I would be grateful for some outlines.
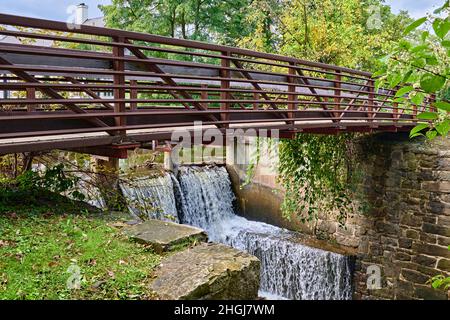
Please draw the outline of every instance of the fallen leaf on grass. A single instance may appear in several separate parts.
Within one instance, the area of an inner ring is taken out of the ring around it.
[[[95,290],[99,289],[102,286],[107,282],[103,280],[98,280],[100,281],[97,281],[93,284],[91,288]]]
[[[13,245],[13,243],[9,241],[5,240],[0,240],[0,248],[9,246]]]
[[[97,263],[98,262],[94,259],[89,259],[87,262],[87,264],[91,266],[95,266]]]
[[[120,229],[128,226],[128,225],[124,223],[119,221],[120,222],[109,223],[108,226]]]

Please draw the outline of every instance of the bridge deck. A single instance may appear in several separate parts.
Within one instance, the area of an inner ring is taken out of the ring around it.
[[[0,103],[0,154],[15,152],[40,151],[58,148],[73,149],[109,146],[114,157],[114,150],[147,143],[153,140],[169,140],[174,130],[192,131],[194,123],[202,121],[203,129],[217,128],[223,132],[229,128],[254,129],[257,135],[267,129],[279,129],[281,136],[288,137],[298,132],[333,133],[344,131],[409,130],[417,121],[416,114],[430,108],[430,100],[425,100],[421,106],[392,102],[398,88],[392,89],[376,88],[370,73],[288,57],[217,45],[112,29],[84,26],[77,26],[73,29],[65,23],[5,15],[0,14],[0,24],[8,26],[0,34],[7,37],[0,44],[0,91],[4,93]]]

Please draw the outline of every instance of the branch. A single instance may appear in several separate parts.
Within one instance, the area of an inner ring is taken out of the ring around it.
[[[450,80],[450,79],[448,76],[444,75],[441,74],[427,69],[423,67],[418,66],[412,63],[409,63],[394,56],[390,58],[398,62],[405,64],[409,64],[415,68],[419,70],[421,70],[435,75],[443,78],[447,80]]]

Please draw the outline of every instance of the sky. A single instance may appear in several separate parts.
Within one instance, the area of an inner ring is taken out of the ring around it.
[[[96,7],[100,4],[107,4],[111,3],[111,0],[81,0],[77,1],[73,0],[0,0],[0,13],[4,13],[32,17],[40,18],[63,21],[67,21],[70,16],[66,11],[69,6],[78,4],[82,2],[86,3],[89,7],[89,18],[94,18],[102,15],[101,11]],[[401,10],[405,10],[409,11],[411,16],[415,18],[419,18],[425,15],[425,13],[432,11],[444,2],[443,0],[385,0],[386,4],[390,4],[393,9],[393,12],[397,13]]]
[[[391,6],[393,13],[397,13],[401,10],[407,10],[413,18],[420,18],[426,15],[425,14],[433,11],[444,3],[444,0],[386,0],[385,3]]]

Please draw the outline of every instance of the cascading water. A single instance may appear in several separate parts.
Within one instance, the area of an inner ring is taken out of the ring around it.
[[[151,204],[162,209],[157,212],[174,215],[183,223],[192,225],[205,229],[211,241],[220,242],[248,252],[258,257],[261,262],[261,281],[260,294],[267,297],[282,299],[351,299],[351,265],[349,257],[319,249],[309,247],[298,243],[297,234],[268,224],[248,220],[235,214],[233,207],[234,195],[228,173],[224,167],[202,167],[190,166],[179,168],[178,177],[168,174],[161,178],[140,180],[135,187],[122,187],[124,194],[130,199],[140,201],[148,196],[152,199]],[[161,214],[149,215],[154,218],[162,218]],[[138,208],[129,208],[137,213]]]
[[[229,175],[224,167],[181,167],[178,178],[182,196],[181,200],[182,222],[205,229],[212,241],[221,242],[246,251],[258,257],[261,261],[261,295],[276,296],[289,299],[351,299],[351,274],[350,261],[348,257],[334,253],[302,245],[295,241],[295,233],[263,223],[248,220],[235,214],[232,203],[235,197],[232,191]]]
[[[143,178],[135,179],[131,184],[121,184],[120,186],[123,194],[127,200],[130,212],[139,217],[157,219],[169,221],[179,222],[174,192],[174,188],[171,175],[165,174],[166,175],[155,178],[141,177]]]

